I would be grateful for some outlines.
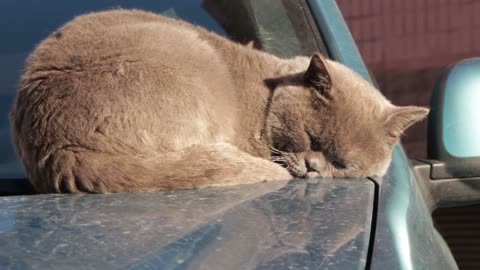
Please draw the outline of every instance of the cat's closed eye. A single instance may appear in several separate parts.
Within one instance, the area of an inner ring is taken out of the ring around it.
[[[311,129],[307,127],[306,129],[306,133],[308,134],[310,141],[310,149],[313,151],[318,152],[322,152],[322,146],[320,142],[317,137],[316,137]]]
[[[342,161],[335,159],[331,161],[331,164],[337,169],[345,169],[347,168],[346,164]]]
[[[347,167],[346,163],[342,160],[329,153],[324,153],[323,148],[320,142],[317,137],[313,135],[313,131],[309,128],[307,126],[306,130],[308,135],[310,139],[310,149],[315,152],[322,152],[322,153],[327,161],[338,170],[342,169],[346,169]]]

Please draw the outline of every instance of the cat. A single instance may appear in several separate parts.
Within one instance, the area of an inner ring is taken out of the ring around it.
[[[429,109],[413,106],[395,107],[376,89],[352,70],[317,53],[310,57],[300,56],[289,59],[281,59],[262,51],[236,43],[198,26],[179,20],[144,11],[117,9],[78,16],[54,32],[38,45],[27,59],[10,117],[14,144],[31,183],[38,193],[100,193],[183,189],[240,184],[308,177],[359,177],[384,174],[389,164],[393,147],[404,130],[427,115]]]

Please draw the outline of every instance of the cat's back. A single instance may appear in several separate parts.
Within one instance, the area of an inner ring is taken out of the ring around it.
[[[216,56],[213,48],[206,40],[199,37],[199,32],[204,30],[179,20],[140,10],[125,10],[120,9],[86,14],[77,17],[60,28],[40,43],[28,59],[26,67],[27,72],[33,72],[37,69],[45,70],[52,66],[60,72],[63,68],[67,71],[72,69],[85,71],[94,69],[111,68],[107,66],[128,62],[141,62],[145,65],[168,67],[172,69],[179,68],[185,71],[199,71],[198,66],[200,62],[203,69],[216,66],[205,64],[213,62],[218,65],[221,60]]]
[[[79,16],[57,30],[38,45],[27,60],[20,84],[16,102],[12,111],[14,135],[26,132],[39,133],[19,136],[38,137],[38,145],[50,143],[50,137],[55,137],[58,145],[73,142],[85,144],[105,145],[106,140],[135,149],[180,149],[194,143],[207,143],[218,137],[231,137],[234,122],[234,98],[227,90],[231,91],[230,75],[223,61],[206,39],[201,37],[203,30],[185,22],[143,11],[133,10],[112,10]],[[196,134],[195,139],[178,137],[177,134]],[[19,125],[30,126],[42,125],[42,129],[23,128]],[[226,123],[225,128],[217,123]]]

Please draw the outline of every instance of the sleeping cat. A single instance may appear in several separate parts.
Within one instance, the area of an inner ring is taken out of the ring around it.
[[[138,10],[112,10],[79,16],[56,31],[40,43],[28,58],[11,115],[11,122],[15,145],[31,182],[38,192],[91,192],[95,193],[179,189],[238,184],[317,176],[354,177],[384,174],[389,164],[393,146],[403,131],[428,113],[427,109],[413,106],[395,107],[371,85],[345,66],[327,59],[317,53],[310,58],[281,59],[248,46],[243,46],[189,23]]]

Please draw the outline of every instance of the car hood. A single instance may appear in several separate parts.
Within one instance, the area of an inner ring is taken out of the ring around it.
[[[364,269],[366,260],[373,208],[374,184],[367,179],[336,179],[320,178],[307,180],[302,179],[285,182],[272,182],[196,190],[95,195],[40,195],[4,197],[0,199],[0,264],[5,269]]]

